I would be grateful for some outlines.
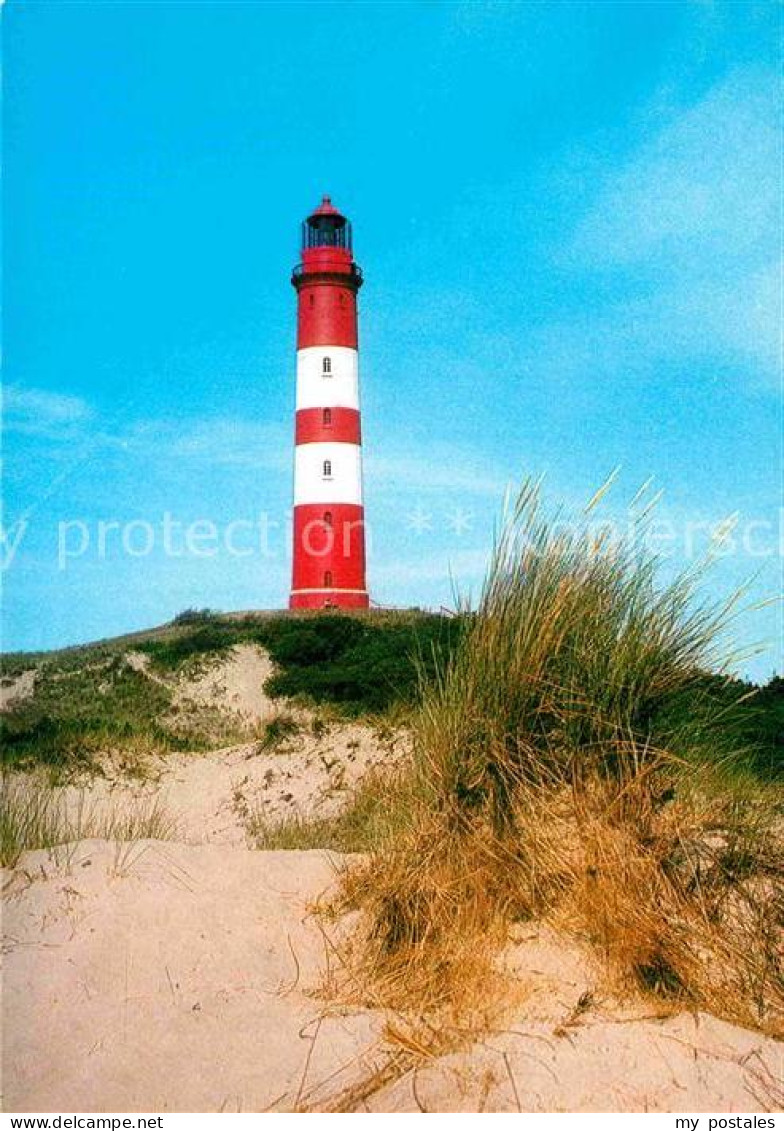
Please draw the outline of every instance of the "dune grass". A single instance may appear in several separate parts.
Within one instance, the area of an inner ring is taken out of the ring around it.
[[[292,740],[296,739],[302,729],[302,725],[290,711],[278,711],[261,724],[257,748],[260,753],[269,753],[275,751],[285,753],[289,751]]]
[[[123,654],[104,647],[98,647],[90,652],[54,657],[39,663],[33,696],[0,715],[0,738],[3,762],[6,767],[48,766],[54,777],[71,771],[94,770],[96,755],[118,749],[140,756],[169,749],[184,749],[198,743],[192,736],[181,734],[165,721],[172,708],[171,690],[129,666]]]
[[[225,657],[236,644],[255,644],[269,652],[276,669],[264,687],[267,694],[343,718],[384,719],[399,723],[420,702],[420,687],[438,676],[470,624],[470,616],[446,616],[418,611],[375,611],[354,615],[317,612],[299,615],[234,615],[187,609],[169,625],[148,633],[50,654],[2,656],[2,674],[8,683],[25,671],[36,670],[34,694],[0,714],[0,745],[5,766],[48,765],[56,778],[79,770],[99,771],[101,754],[121,751],[142,770],[146,756],[174,750],[203,750],[246,740],[248,736],[226,712],[178,709],[171,688]],[[774,679],[763,689],[705,674],[667,704],[672,724],[679,710],[691,718],[698,700],[720,700],[731,714],[740,698],[750,767],[762,780],[778,774],[784,781],[784,681]],[[127,663],[128,648],[149,656],[150,670]]]
[[[496,546],[480,603],[458,646],[422,691],[422,706],[415,718],[411,785],[395,835],[372,847],[367,863],[350,871],[343,886],[347,901],[365,910],[359,972],[376,999],[421,1012],[444,1008],[464,1016],[487,997],[494,979],[492,958],[515,920],[545,917],[594,944],[610,985],[625,992],[650,994],[780,1033],[784,1022],[784,974],[780,960],[784,903],[780,787],[762,785],[750,774],[743,730],[736,723],[743,706],[716,694],[720,639],[734,608],[699,602],[700,567],[663,585],[658,562],[641,548],[638,530],[614,543],[597,537],[589,509],[575,524],[546,511],[535,484],[526,484]]]
[[[47,774],[10,774],[4,776],[0,801],[0,866],[14,868],[25,851],[40,849],[56,849],[92,838],[112,840],[122,845],[145,839],[171,840],[176,830],[176,822],[157,797],[141,798],[108,807],[97,807],[85,789],[67,789],[53,785]]]

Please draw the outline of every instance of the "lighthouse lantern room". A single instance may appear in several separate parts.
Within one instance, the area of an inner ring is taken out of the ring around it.
[[[291,277],[298,299],[296,414],[294,488],[293,572],[290,608],[367,607],[369,602],[365,578],[365,549],[358,369],[357,296],[363,276],[353,259],[351,225],[325,195],[321,204],[303,223],[301,258]]]

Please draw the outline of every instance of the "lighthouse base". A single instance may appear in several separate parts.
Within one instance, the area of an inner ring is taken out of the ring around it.
[[[358,608],[368,608],[370,603],[367,591],[361,590],[317,589],[294,590],[290,596],[289,609]]]

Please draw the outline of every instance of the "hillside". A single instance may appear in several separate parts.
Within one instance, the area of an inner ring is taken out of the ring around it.
[[[0,741],[5,766],[43,764],[65,771],[89,765],[93,755],[119,745],[124,752],[205,750],[249,736],[249,723],[206,702],[183,712],[172,683],[225,656],[234,646],[257,646],[273,663],[257,671],[267,697],[273,700],[294,699],[306,706],[328,708],[342,717],[386,716],[394,721],[416,704],[420,679],[429,677],[455,650],[468,619],[411,611],[345,615],[248,612],[225,614],[188,609],[170,623],[145,631],[54,652],[8,654],[0,658]],[[749,768],[768,780],[784,774],[784,678],[775,677],[761,689],[737,680],[697,673],[688,690],[668,699],[665,710],[675,719],[707,696],[721,702],[726,722],[739,732]]]
[[[487,1001],[472,1001],[462,1036],[432,1000],[411,1009],[364,967],[361,916],[366,915],[362,861],[370,860],[381,891],[388,882],[385,844],[406,844],[429,795],[412,792],[411,768],[423,746],[421,708],[475,629],[474,618],[412,613],[288,616],[191,612],[156,630],[55,653],[6,657],[4,665],[2,844],[7,935],[4,1076],[11,1110],[346,1110],[350,1111],[773,1110],[781,1103],[777,1079],[782,1047],[771,1031],[716,1018],[682,996],[620,986],[588,939],[553,917],[518,918],[489,946],[482,975]],[[780,683],[736,707],[741,757],[733,773],[766,789],[779,767]],[[650,725],[678,730],[680,715],[705,709],[706,697],[742,698],[747,688],[697,674],[688,687],[667,699]]]
[[[348,616],[326,615],[222,614],[186,611],[172,623],[150,631],[53,653],[6,655],[1,666],[4,709],[0,722],[5,765],[46,764],[58,773],[91,766],[95,756],[117,747],[127,756],[133,753],[205,750],[249,738],[260,721],[258,709],[241,718],[219,695],[188,697],[187,710],[180,687],[190,686],[198,672],[225,658],[234,648],[261,650],[273,663],[255,670],[257,695],[333,710],[343,718],[388,715],[411,708],[416,698],[419,675],[433,671],[437,658],[448,654],[460,636],[461,620],[422,613],[382,613]]]

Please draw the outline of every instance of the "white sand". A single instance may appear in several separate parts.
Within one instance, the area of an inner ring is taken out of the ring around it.
[[[156,672],[147,653],[136,651],[128,651],[123,658],[129,666],[152,681],[168,687],[172,692],[174,712],[199,712],[205,710],[218,710],[236,723],[241,721],[250,729],[277,713],[280,708],[264,691],[264,685],[274,670],[270,658],[264,650],[254,644],[237,644],[226,653],[205,658],[174,676],[165,676]]]
[[[294,718],[300,730],[268,750],[261,750],[258,740],[204,752],[171,753],[130,759],[111,755],[102,760],[103,776],[79,780],[63,790],[64,799],[75,822],[78,814],[90,827],[102,827],[105,814],[147,807],[151,798],[157,798],[177,825],[177,839],[191,844],[212,843],[246,845],[248,821],[256,814],[272,822],[288,817],[310,818],[330,815],[340,808],[359,779],[372,768],[394,764],[406,748],[405,735],[396,734],[382,740],[371,728],[360,724],[328,724],[314,734],[312,714],[270,699],[262,689],[273,668],[267,655],[255,645],[238,645],[225,656],[190,675],[169,680],[152,671],[147,654],[129,651],[124,658],[137,672],[173,688],[175,701],[181,710],[214,710],[245,724],[249,732],[281,714]],[[129,776],[129,766],[138,772]]]
[[[240,644],[231,649],[227,657],[219,663],[212,665],[194,678],[179,679],[175,688],[175,703],[182,707],[194,706],[199,707],[220,706],[223,710],[235,713],[251,723],[260,722],[277,712],[278,708],[264,691],[264,684],[273,672],[273,666],[269,658],[263,650],[253,644]]]
[[[569,1036],[556,1037],[546,1025],[517,1024],[504,1033],[490,1035],[467,1051],[437,1060],[374,1094],[367,1102],[367,1111],[611,1112],[753,1112],[778,1110],[781,1103],[782,1057],[780,1044],[703,1014],[683,1015],[661,1021],[605,1022],[592,1018]]]
[[[300,1088],[329,1075],[374,1044],[382,1020],[368,1013],[324,1016],[306,1075],[305,1070],[322,1004],[311,996],[323,967],[323,936],[308,920],[306,905],[329,886],[334,873],[324,853],[256,853],[232,848],[143,842],[122,860],[108,842],[92,841],[80,845],[69,866],[54,867],[46,852],[29,853],[14,877],[4,923],[7,941],[4,975],[4,1070],[6,1110],[131,1111],[263,1110],[276,1101],[293,1108]]]

